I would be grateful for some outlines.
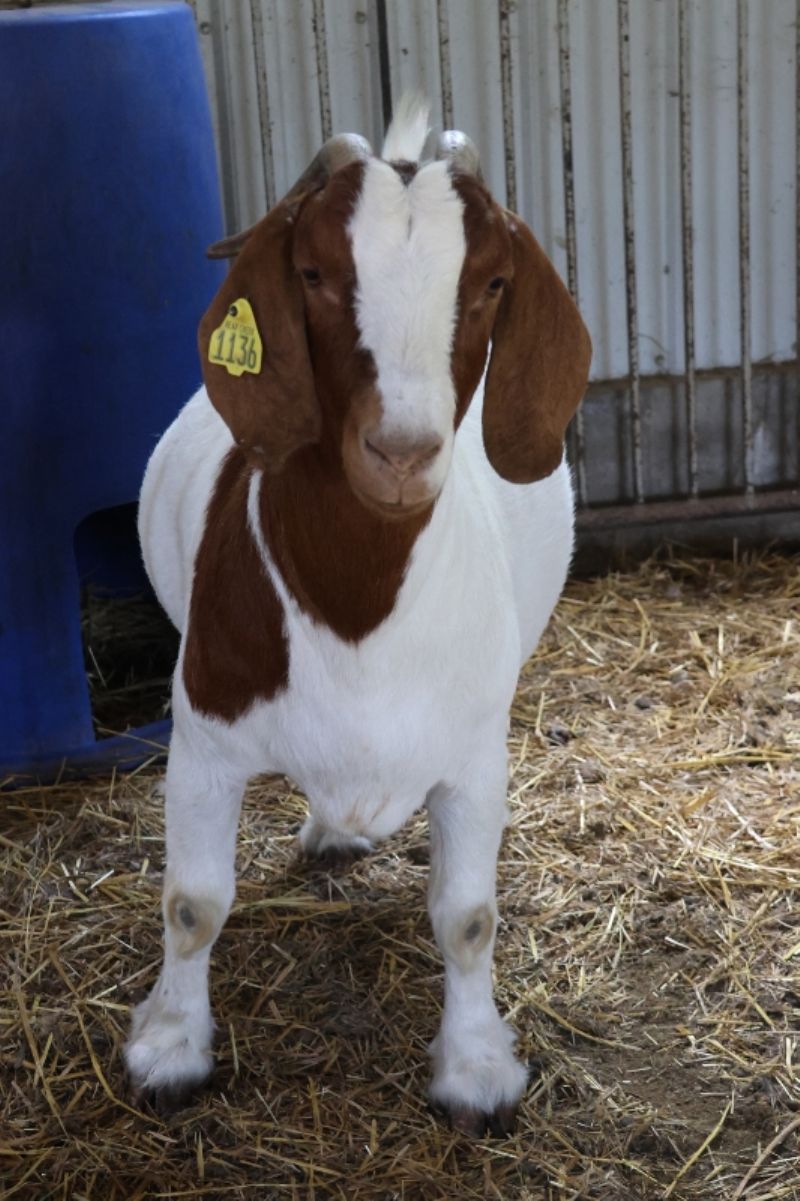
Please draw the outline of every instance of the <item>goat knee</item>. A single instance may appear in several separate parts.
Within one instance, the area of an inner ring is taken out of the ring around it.
[[[475,967],[493,941],[496,923],[494,908],[485,902],[469,909],[460,908],[456,911],[439,909],[431,914],[435,937],[445,959],[465,972]]]
[[[165,892],[164,905],[165,923],[176,954],[180,959],[186,959],[213,943],[219,934],[227,914],[227,908],[217,899],[192,893],[186,890],[168,887]]]

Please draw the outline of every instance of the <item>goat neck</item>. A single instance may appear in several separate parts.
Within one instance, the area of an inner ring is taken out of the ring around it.
[[[262,532],[274,562],[299,607],[313,619],[328,626],[338,637],[351,642],[362,640],[391,614],[417,537],[430,520],[433,506],[394,522],[368,510],[353,493],[336,453],[324,443],[297,451],[278,476],[262,477],[259,505]]]

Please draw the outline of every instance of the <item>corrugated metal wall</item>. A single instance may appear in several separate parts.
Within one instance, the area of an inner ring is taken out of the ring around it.
[[[591,504],[785,488],[798,483],[797,348],[798,126],[798,0],[436,0],[194,0],[216,120],[229,231],[252,224],[292,182],[330,131],[362,131],[379,147],[392,99],[411,86],[430,96],[436,122],[465,129],[476,142],[494,195],[520,211],[576,293],[595,342],[594,381],[572,449],[580,470],[581,500]]]

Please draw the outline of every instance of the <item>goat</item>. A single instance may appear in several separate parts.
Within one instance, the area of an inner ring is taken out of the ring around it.
[[[569,294],[522,219],[498,206],[484,185],[473,143],[453,130],[440,136],[435,159],[424,161],[428,108],[402,101],[379,159],[356,134],[331,138],[292,190],[253,228],[211,251],[238,257],[199,327],[204,384],[161,438],[147,468],[141,495],[140,534],[145,563],[159,599],[183,635],[173,688],[174,727],[166,774],[165,953],[160,977],[137,1009],[124,1055],[138,1092],[178,1091],[201,1082],[211,1070],[213,1025],[208,998],[208,958],[234,898],[234,855],[241,796],[249,777],[265,771],[287,774],[303,788],[310,807],[299,838],[307,856],[366,850],[426,805],[430,824],[429,915],[445,969],[443,1016],[432,1045],[431,1101],[468,1135],[510,1131],[527,1076],[492,996],[496,860],[506,816],[507,721],[520,667],[536,646],[564,584],[573,545],[573,490],[563,454],[564,430],[586,387],[592,346]]]

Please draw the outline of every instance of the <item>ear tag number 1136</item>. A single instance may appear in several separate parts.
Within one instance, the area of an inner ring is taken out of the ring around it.
[[[246,299],[240,298],[232,302],[222,323],[211,334],[208,351],[209,361],[222,366],[232,375],[241,376],[245,371],[257,374],[261,372],[263,347],[250,303]]]

